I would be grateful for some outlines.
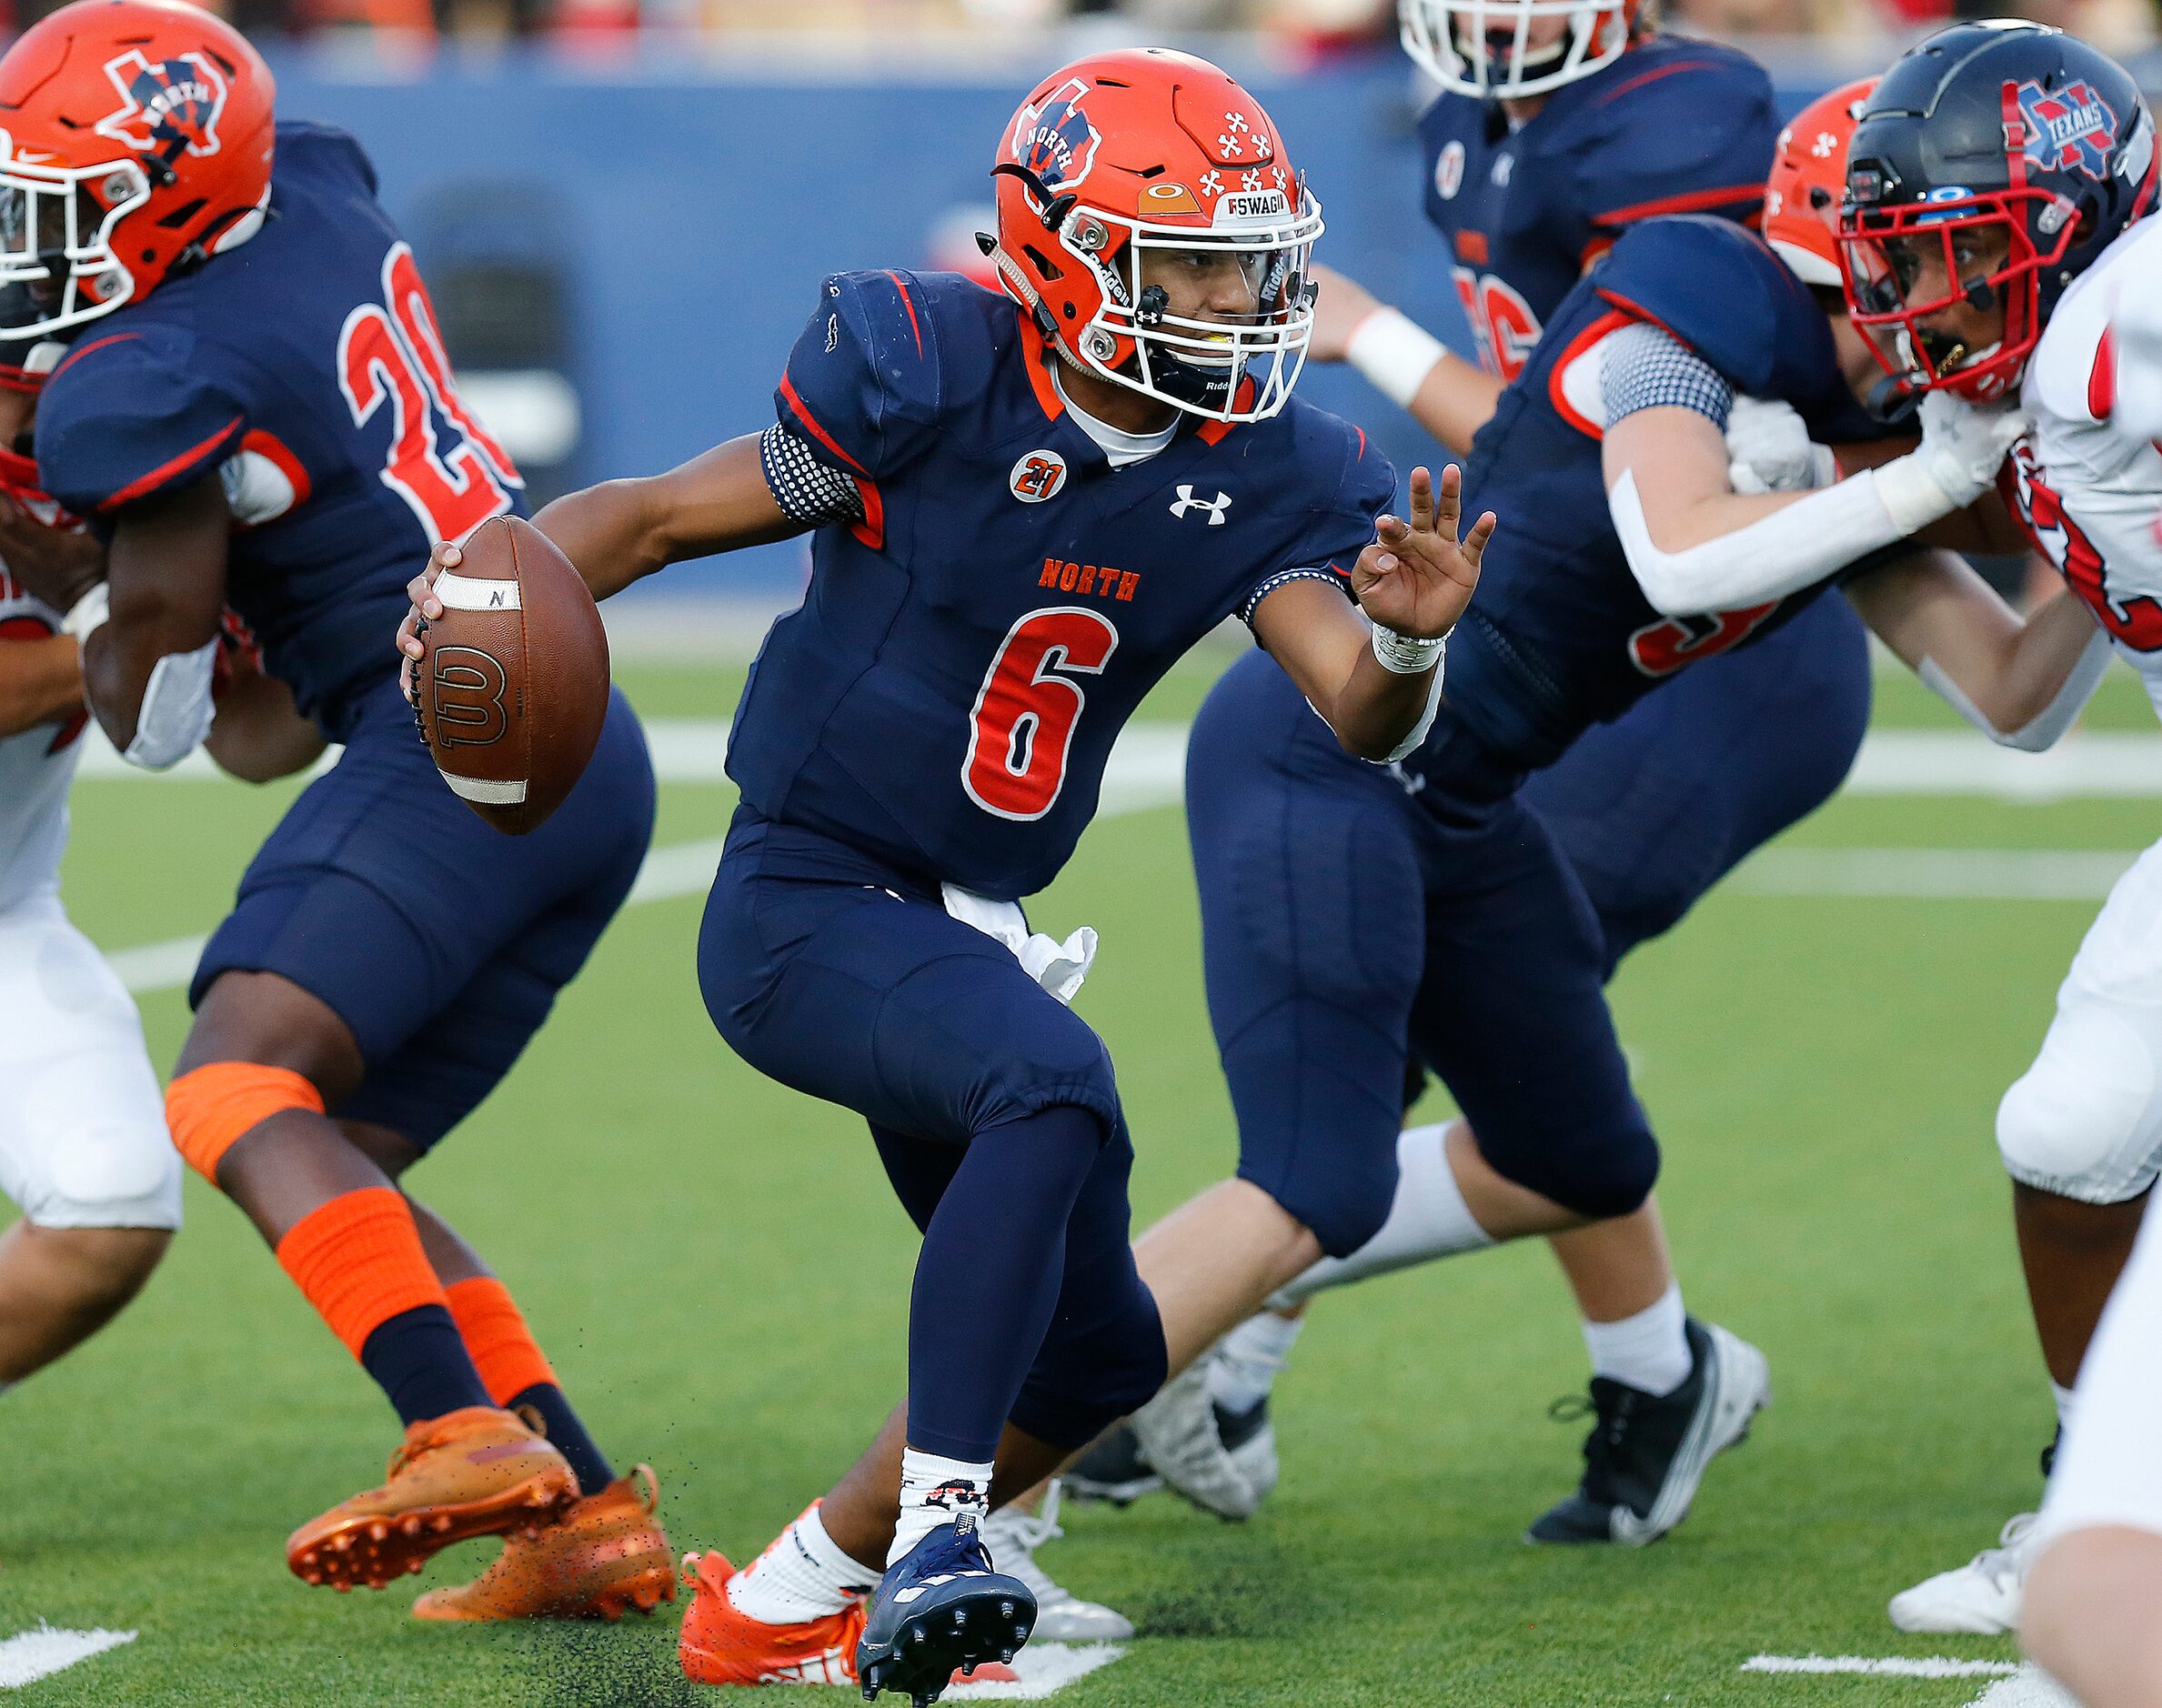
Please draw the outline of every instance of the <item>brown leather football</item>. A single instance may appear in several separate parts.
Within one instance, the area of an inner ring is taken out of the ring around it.
[[[421,637],[427,652],[415,667],[417,709],[422,733],[445,782],[489,824],[508,834],[524,835],[544,822],[574,788],[595,750],[608,710],[610,678],[606,632],[588,588],[561,551],[529,522],[505,515],[484,523],[464,541],[461,564],[440,574],[433,589],[445,608]]]

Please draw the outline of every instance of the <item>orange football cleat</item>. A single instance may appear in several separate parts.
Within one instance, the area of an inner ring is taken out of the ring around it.
[[[685,1677],[697,1683],[749,1685],[765,1683],[851,1684],[856,1681],[853,1655],[867,1616],[862,1602],[855,1601],[839,1613],[783,1626],[755,1620],[737,1611],[725,1589],[735,1570],[720,1553],[686,1555],[684,1575],[695,1592],[679,1632],[679,1656]]]
[[[576,1477],[560,1452],[513,1414],[494,1408],[470,1407],[409,1426],[403,1444],[391,1458],[386,1484],[353,1496],[296,1531],[287,1543],[288,1567],[306,1582],[347,1590],[357,1585],[380,1589],[400,1575],[417,1572],[438,1550],[466,1539],[554,1524],[578,1498]]]
[[[423,1620],[471,1622],[538,1618],[618,1620],[631,1607],[647,1613],[677,1593],[675,1565],[667,1538],[655,1515],[659,1492],[651,1467],[639,1464],[632,1472],[574,1504],[561,1522],[531,1538],[514,1534],[499,1558],[472,1583],[431,1590],[417,1600],[412,1613]]]

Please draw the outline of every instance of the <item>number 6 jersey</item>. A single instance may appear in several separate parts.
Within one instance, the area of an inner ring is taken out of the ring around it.
[[[342,740],[357,698],[397,669],[389,638],[407,606],[405,587],[437,539],[458,540],[492,515],[523,508],[511,461],[458,400],[431,306],[411,253],[377,204],[373,168],[349,136],[320,126],[287,123],[277,126],[269,218],[250,240],[88,327],[46,385],[35,423],[35,448],[43,486],[69,508],[106,528],[125,507],[218,474],[236,523],[228,562],[228,598],[264,645],[266,669],[290,684],[301,710]]]
[[[1043,888],[1066,860],[1094,810],[1113,738],[1148,690],[1202,635],[1292,578],[1312,575],[1342,585],[1393,489],[1393,472],[1357,428],[1293,397],[1280,414],[1242,427],[1185,418],[1165,448],[1117,467],[1065,407],[1044,343],[1011,300],[954,276],[865,272],[830,277],[776,393],[779,428],[765,440],[766,476],[784,510],[807,520],[841,508],[819,495],[839,479],[854,488],[847,519],[819,527],[804,605],[774,627],[754,668],[731,740],[728,766],[749,808],[767,819],[820,832],[905,871],[1008,900]]]

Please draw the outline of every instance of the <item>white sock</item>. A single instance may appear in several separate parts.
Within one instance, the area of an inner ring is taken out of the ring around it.
[[[906,1448],[904,1452],[899,1519],[895,1537],[886,1563],[890,1567],[904,1556],[936,1528],[965,1519],[979,1526],[988,1514],[988,1495],[994,1467],[990,1462],[973,1463]]]
[[[1583,1331],[1594,1375],[1613,1380],[1657,1397],[1672,1392],[1688,1379],[1694,1363],[1684,1330],[1685,1317],[1678,1283],[1673,1283],[1653,1305],[1630,1317],[1614,1322],[1582,1321]]]
[[[1209,1366],[1207,1381],[1211,1400],[1233,1413],[1245,1413],[1269,1394],[1304,1325],[1303,1317],[1285,1317],[1265,1310],[1242,1323],[1222,1338]]]
[[[1496,1241],[1474,1220],[1450,1166],[1444,1142],[1447,1122],[1403,1130],[1398,1140],[1400,1181],[1385,1223],[1373,1238],[1347,1258],[1325,1258],[1296,1278],[1268,1302],[1276,1307],[1299,1302],[1322,1291],[1445,1256],[1491,1246]]]
[[[727,1592],[730,1603],[744,1615],[773,1625],[800,1623],[840,1613],[852,1597],[874,1588],[881,1572],[853,1559],[834,1542],[823,1525],[820,1503],[816,1502],[792,1522],[756,1561],[728,1581]]]
[[[2051,1387],[2056,1407],[2059,1432],[2069,1430],[2076,1398],[2075,1390],[2058,1385],[2052,1380]]]

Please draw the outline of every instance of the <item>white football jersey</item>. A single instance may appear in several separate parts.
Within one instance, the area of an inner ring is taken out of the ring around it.
[[[81,749],[82,718],[40,726],[0,740],[0,913],[5,913],[28,899],[57,892],[60,862],[67,834],[66,798]],[[0,645],[58,632],[61,616],[24,592],[0,567]]]
[[[2162,218],[2148,217],[2133,225],[2066,291],[2026,368],[2020,402],[2036,425],[2007,462],[2007,493],[2043,550],[2095,612],[2119,652],[2140,674],[2162,716],[2162,548],[2155,526],[2162,509],[2162,454],[2154,443],[2130,436],[2110,419],[2117,377],[2107,327],[2117,298],[2134,282],[2147,289],[2162,273]]]

